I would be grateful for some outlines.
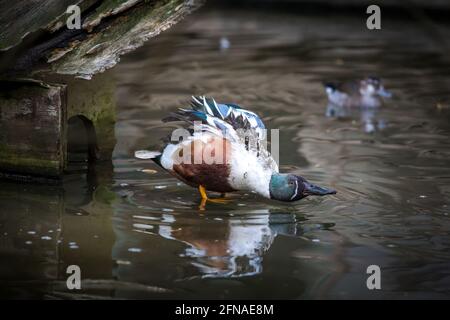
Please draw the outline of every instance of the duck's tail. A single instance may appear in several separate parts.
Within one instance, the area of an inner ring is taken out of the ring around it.
[[[136,150],[134,156],[139,159],[146,160],[150,159],[160,166],[161,166],[161,159],[162,153],[158,151],[140,150]]]

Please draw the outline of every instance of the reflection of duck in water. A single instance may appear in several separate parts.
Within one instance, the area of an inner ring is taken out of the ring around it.
[[[192,264],[199,269],[203,277],[238,277],[254,275],[262,272],[262,266],[263,256],[269,249],[277,235],[281,234],[294,236],[303,233],[295,214],[271,214],[267,209],[263,214],[260,209],[257,214],[243,217],[224,217],[221,221],[207,222],[211,225],[207,228],[197,223],[193,224],[184,224],[173,217],[165,220],[174,221],[169,225],[159,225],[158,234],[165,238],[180,241],[188,245],[183,255],[189,258],[193,258]]]
[[[378,118],[378,108],[363,108],[355,109],[344,106],[339,106],[332,103],[328,103],[326,110],[326,116],[331,118],[344,119],[351,119],[358,116],[360,117],[360,120],[363,125],[363,130],[367,133],[371,133],[382,130],[386,128],[386,122],[382,119]]]
[[[309,195],[319,195],[334,194],[335,191],[313,185],[307,182],[303,177],[292,174],[282,174],[278,172],[278,166],[268,151],[264,148],[265,127],[261,119],[254,113],[232,104],[218,104],[213,100],[208,100],[204,97],[193,97],[192,104],[192,109],[179,109],[164,121],[182,121],[188,124],[188,137],[184,136],[180,143],[179,136],[165,145],[162,152],[136,151],[136,157],[143,159],[151,159],[182,181],[193,187],[198,187],[202,198],[202,207],[207,199],[206,190],[223,193],[243,190],[252,191],[267,198],[285,201],[297,201]],[[173,131],[172,138],[177,133]]]
[[[385,89],[380,79],[376,77],[369,77],[359,81],[347,82],[339,84],[329,83],[325,84],[325,87],[329,102],[339,107],[377,107],[381,106],[383,101],[382,98],[389,98],[393,95]]]

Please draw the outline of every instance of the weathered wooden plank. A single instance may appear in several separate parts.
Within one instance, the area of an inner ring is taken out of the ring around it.
[[[0,87],[0,166],[3,171],[24,174],[31,174],[57,177],[61,175],[63,170],[65,157],[64,134],[66,119],[65,111],[66,97],[66,86],[57,84],[47,85],[34,81],[15,81],[13,82],[1,82]]]
[[[117,14],[113,20],[108,22],[107,27],[100,25],[92,31],[86,39],[72,44],[64,55],[60,55],[60,51],[55,51],[59,58],[54,60],[54,55],[50,54],[48,61],[53,62],[52,67],[53,71],[60,74],[69,74],[89,80],[95,74],[106,70],[117,64],[121,56],[143,45],[145,41],[157,35],[170,27],[200,5],[203,1],[183,0],[159,0],[161,1],[149,2],[145,1],[131,7],[121,14]],[[98,17],[111,9],[104,8],[103,13],[98,13],[85,21],[85,26],[89,28],[99,23]]]
[[[0,1],[0,76],[2,80],[0,90],[0,170],[3,174],[33,175],[49,177],[60,177],[66,165],[68,118],[77,115],[89,128],[95,138],[95,155],[97,159],[104,160],[110,159],[115,142],[114,133],[115,114],[113,97],[114,88],[109,81],[85,81],[69,79],[52,81],[60,75],[72,75],[78,78],[90,79],[96,74],[101,73],[118,63],[120,56],[133,50],[179,21],[186,15],[203,4],[203,0],[56,0],[43,0],[37,1],[19,0],[14,2]],[[71,4],[80,5],[82,26],[81,30],[70,30],[65,27],[66,9]],[[65,85],[50,84],[34,81],[10,81],[19,78],[28,77],[32,75],[49,83],[64,83]]]
[[[14,49],[14,53],[0,52],[0,58],[9,62],[1,64],[0,68],[5,69],[2,75],[7,77],[28,76],[37,70],[44,71],[52,71],[56,73],[74,75],[81,78],[89,79],[94,75],[114,66],[119,61],[120,56],[133,50],[142,45],[146,41],[178,22],[186,15],[201,5],[205,0],[156,0],[152,1],[140,0],[88,0],[68,1],[50,0],[34,1],[20,0],[7,6],[6,1],[0,2],[0,51],[16,46],[30,33],[41,30],[40,34],[35,34]],[[68,5],[76,4],[80,5],[82,26],[80,30],[70,30],[66,28],[66,20],[68,16],[65,12]]]
[[[38,1],[22,0],[11,1],[3,0],[0,3],[0,50],[6,50],[20,43],[25,36],[40,29],[45,28],[49,25],[56,19],[64,14],[68,6],[72,4],[78,4],[84,0],[42,0]]]

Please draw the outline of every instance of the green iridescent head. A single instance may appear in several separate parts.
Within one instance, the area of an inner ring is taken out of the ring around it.
[[[335,190],[325,188],[314,185],[306,181],[303,177],[292,174],[277,174],[272,175],[270,182],[269,188],[270,194],[271,199],[288,202],[297,201],[310,195],[320,196],[332,194],[336,194]]]

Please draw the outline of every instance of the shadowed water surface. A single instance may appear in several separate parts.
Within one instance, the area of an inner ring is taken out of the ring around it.
[[[122,61],[109,76],[115,78],[117,111],[116,146],[112,163],[92,166],[87,174],[71,174],[64,179],[64,187],[6,183],[0,184],[0,295],[9,297],[86,298],[450,298],[450,160],[450,77],[450,63],[444,49],[449,44],[419,24],[403,19],[384,19],[382,31],[370,32],[364,28],[364,20],[359,17],[312,15],[307,16],[284,13],[206,10],[200,11]],[[159,119],[179,106],[186,106],[191,94],[208,94],[218,101],[237,103],[258,113],[269,128],[280,128],[280,170],[300,174],[315,183],[337,189],[337,195],[286,204],[263,199],[253,194],[234,194],[229,204],[207,204],[206,211],[200,211],[198,191],[179,182],[150,162],[133,159],[134,150],[154,145],[167,132]],[[382,109],[344,110],[327,105],[322,82],[349,79],[367,75],[379,75],[395,96]],[[66,267],[72,264],[80,265],[84,279],[82,291],[72,292],[65,289]],[[374,263],[382,269],[382,290],[368,291],[366,268]],[[439,33],[448,36],[449,26],[436,23]]]

